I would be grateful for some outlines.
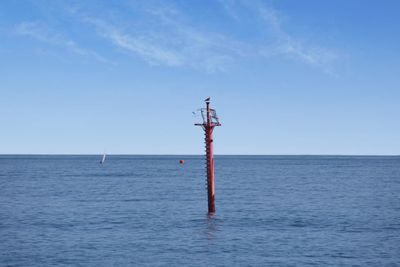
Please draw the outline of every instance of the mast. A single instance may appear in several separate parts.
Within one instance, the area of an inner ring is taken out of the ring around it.
[[[207,188],[208,204],[208,213],[215,213],[215,199],[214,166],[213,143],[213,131],[215,126],[219,126],[221,125],[216,114],[215,110],[210,108],[210,97],[205,100],[206,104],[206,108],[201,109],[202,116],[203,120],[203,123],[194,124],[197,126],[202,126],[205,133],[206,163]]]

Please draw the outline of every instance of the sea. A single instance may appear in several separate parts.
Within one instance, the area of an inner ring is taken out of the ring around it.
[[[204,156],[192,156],[108,155],[103,165],[99,163],[103,155],[82,156],[60,155],[1,155],[0,160],[0,266],[249,266],[400,266],[400,156],[215,156],[216,214],[208,214]]]

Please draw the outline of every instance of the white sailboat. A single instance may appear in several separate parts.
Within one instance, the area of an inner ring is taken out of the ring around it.
[[[103,164],[105,161],[106,157],[106,153],[104,153],[102,158],[100,162],[100,164]]]

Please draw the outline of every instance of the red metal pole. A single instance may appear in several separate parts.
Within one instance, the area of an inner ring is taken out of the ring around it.
[[[214,174],[214,170],[213,147],[213,139],[212,134],[214,126],[211,120],[209,102],[206,102],[207,108],[207,121],[205,126],[206,144],[206,150],[207,172],[207,180],[208,202],[208,212],[210,213],[214,213],[215,211],[215,197]]]
[[[196,123],[195,126],[201,126],[205,133],[206,158],[206,163],[207,185],[208,207],[208,213],[215,213],[215,196],[214,173],[214,167],[213,144],[213,130],[215,126],[221,126],[214,110],[210,108],[210,97],[205,100],[206,104],[206,109],[201,109],[203,121],[202,123]],[[206,114],[204,118],[204,110]]]

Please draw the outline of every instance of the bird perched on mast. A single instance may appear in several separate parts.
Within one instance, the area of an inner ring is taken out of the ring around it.
[[[206,100],[205,98],[205,102],[209,102],[210,101],[210,97],[209,96]]]

